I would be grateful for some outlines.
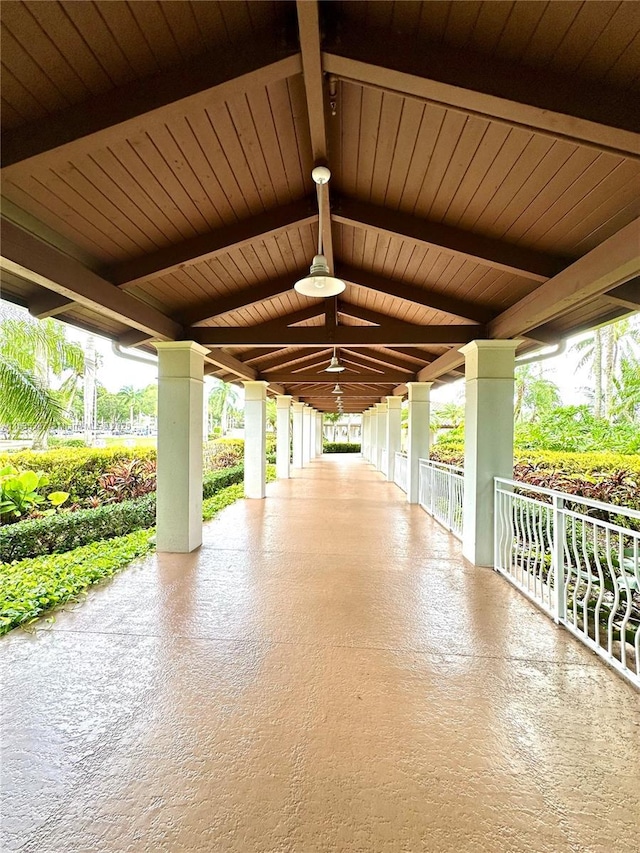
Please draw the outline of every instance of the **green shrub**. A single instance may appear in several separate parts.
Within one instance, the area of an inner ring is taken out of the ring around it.
[[[84,440],[76,438],[66,439],[52,437],[48,439],[49,448],[53,449],[57,448],[74,447],[78,448],[79,447],[86,448],[87,444]]]
[[[150,530],[140,530],[111,542],[106,547],[104,542],[95,542],[60,555],[48,555],[12,563],[0,563],[0,634],[4,634],[14,627],[30,622],[41,613],[58,605],[77,600],[79,593],[88,586],[110,576],[153,548]]]
[[[203,498],[208,499],[226,487],[242,482],[244,477],[244,465],[242,464],[233,467],[207,473],[203,477]]]
[[[361,450],[361,445],[358,443],[341,443],[325,442],[323,445],[323,453],[359,453]]]
[[[89,543],[121,536],[136,530],[150,527],[155,524],[155,494],[135,500],[106,505],[97,508],[64,513],[45,518],[25,521],[0,528],[0,561],[6,562],[55,553],[62,553]]]
[[[28,468],[46,472],[49,478],[49,483],[44,493],[62,491],[70,493],[72,502],[82,501],[95,496],[99,491],[99,478],[113,464],[134,459],[156,460],[156,448],[136,448],[114,447],[109,449],[77,448],[61,449],[41,452],[35,451],[23,451],[13,454],[0,456],[0,469],[8,464],[21,468]]]

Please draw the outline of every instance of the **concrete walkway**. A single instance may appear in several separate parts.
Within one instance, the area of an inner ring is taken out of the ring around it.
[[[16,630],[2,642],[4,849],[47,853],[172,853],[215,851],[246,853],[345,851],[492,853],[637,852],[640,827],[640,701],[635,691],[533,607],[494,572],[463,563],[457,542],[358,457],[323,457],[289,481],[271,485],[267,501],[239,502],[206,527],[205,546],[193,555],[152,557],[89,595],[88,601],[31,636]]]

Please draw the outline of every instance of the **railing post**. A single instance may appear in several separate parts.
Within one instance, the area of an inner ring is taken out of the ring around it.
[[[453,475],[450,470],[447,477],[448,493],[448,527],[451,532],[453,529],[453,509],[454,505],[453,500]]]
[[[566,620],[566,592],[564,558],[565,530],[564,499],[554,494],[553,499],[553,557],[555,604],[555,615],[554,620],[557,624]]]

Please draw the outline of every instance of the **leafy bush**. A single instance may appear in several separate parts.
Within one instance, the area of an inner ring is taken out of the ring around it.
[[[0,560],[5,562],[54,553],[62,553],[92,542],[121,536],[136,530],[153,526],[155,522],[155,494],[141,499],[56,515],[51,517],[25,521],[19,524],[0,528]]]
[[[515,444],[520,449],[561,451],[566,452],[592,452],[605,448],[610,451],[625,454],[640,454],[640,431],[635,424],[627,422],[621,423],[611,423],[606,419],[594,417],[587,406],[561,406],[545,414],[544,419],[531,423],[515,424]]]
[[[323,444],[323,453],[359,453],[361,450],[361,445],[358,443],[341,443],[327,442]]]
[[[203,477],[203,498],[208,499],[226,487],[242,482],[244,477],[244,465],[242,464],[233,467],[207,473]]]
[[[73,448],[40,452],[36,451],[22,451],[16,454],[0,456],[0,467],[11,464],[19,468],[34,468],[45,472],[49,478],[48,488],[44,491],[65,491],[70,493],[72,502],[85,500],[96,495],[99,490],[99,478],[109,467],[117,462],[127,461],[133,459],[156,460],[156,448],[134,448],[114,447],[109,449]]]
[[[24,513],[28,514],[38,507],[45,503],[45,498],[35,490],[44,488],[49,482],[47,475],[43,471],[36,472],[29,470],[20,472],[11,465],[0,469],[0,522],[18,521]],[[47,510],[46,514],[54,513],[56,507],[64,503],[69,496],[67,492],[50,492],[48,498],[51,509]]]
[[[109,543],[107,548],[103,542],[95,542],[59,555],[49,555],[17,562],[0,564],[0,634],[4,634],[12,628],[29,622],[46,610],[67,602],[77,600],[79,593],[88,586],[110,576],[130,563],[133,559],[152,550],[151,531],[140,530]]]
[[[64,439],[49,437],[48,442],[50,449],[69,447],[79,447],[86,448],[87,444],[84,440],[76,438]]]
[[[99,479],[100,493],[106,502],[119,502],[137,498],[156,490],[156,464],[154,460],[133,459],[116,463],[107,470]]]

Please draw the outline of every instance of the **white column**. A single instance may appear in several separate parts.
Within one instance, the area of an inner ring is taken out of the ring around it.
[[[303,415],[304,403],[292,402],[293,416],[293,468],[303,468]]]
[[[202,510],[203,378],[204,356],[209,350],[192,341],[178,342],[160,342],[155,344],[158,351],[158,431],[156,517],[157,521],[156,544],[158,552],[189,553],[202,543]]]
[[[470,343],[460,349],[465,356],[465,382],[466,394],[465,417],[465,453],[463,543],[463,555],[472,563],[479,566],[493,566],[494,490],[493,478],[497,476],[511,478],[513,474],[514,380],[515,352],[520,341],[479,340]]]
[[[368,461],[375,466],[375,461],[377,457],[377,453],[376,449],[377,445],[377,411],[374,404],[370,410],[370,437]]]
[[[400,451],[401,447],[401,415],[402,397],[396,396],[387,396],[387,418],[386,441],[388,464],[387,480],[393,483],[395,468],[395,453]]]
[[[291,403],[292,397],[289,395],[277,395],[276,400],[276,474],[278,479],[285,479],[290,477],[291,430]]]
[[[315,459],[316,455],[316,443],[317,413],[315,409],[311,408],[310,411],[310,438],[309,442],[310,448],[310,459]]]
[[[317,457],[321,457],[323,453],[323,427],[324,417],[322,412],[317,412],[316,417],[317,421],[316,438],[316,453]]]
[[[242,383],[245,389],[244,430],[245,443],[244,452],[244,483],[245,497],[252,499],[263,499],[266,494],[266,390],[269,383],[262,381],[246,381]]]
[[[408,390],[408,422],[407,445],[407,502],[414,503],[419,503],[419,458],[429,459],[430,431],[430,396],[431,382],[408,382],[407,386]]]
[[[311,409],[305,405],[303,409],[303,465],[308,466],[310,459],[311,422]]]
[[[362,414],[361,429],[361,454],[363,459],[367,460],[367,443],[368,421],[368,411],[364,411]]]
[[[382,472],[382,461],[383,451],[386,447],[387,415],[387,403],[376,403],[377,415],[377,434],[378,438],[377,449],[377,454],[375,462],[377,471]]]

